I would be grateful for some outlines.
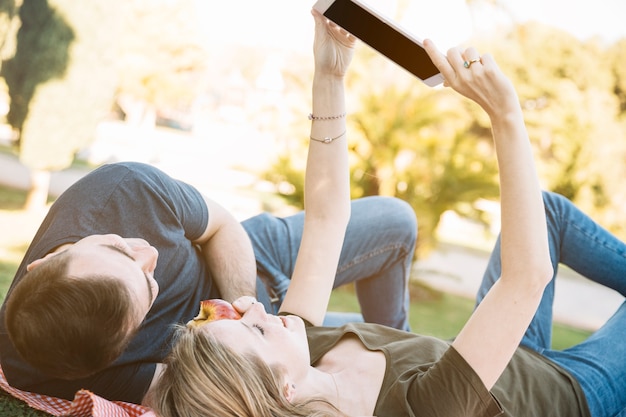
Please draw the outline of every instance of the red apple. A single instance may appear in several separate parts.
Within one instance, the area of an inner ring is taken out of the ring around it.
[[[241,315],[235,310],[231,303],[221,299],[210,299],[202,301],[201,300],[199,314],[187,323],[187,327],[198,327],[213,321],[225,319],[234,319],[236,320],[241,319]]]

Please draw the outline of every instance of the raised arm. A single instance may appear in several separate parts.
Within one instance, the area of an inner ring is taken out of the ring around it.
[[[344,76],[353,54],[355,39],[337,26],[329,22],[314,9],[315,27],[314,49],[315,69],[312,90],[312,120],[305,180],[305,217],[302,239],[291,282],[280,310],[301,316],[317,326],[322,324],[335,277],[343,240],[350,215],[350,200],[348,158],[346,139],[346,112],[344,92]]]
[[[425,46],[436,66],[440,69],[446,80],[444,84],[479,104],[489,116],[498,160],[501,198],[501,253],[502,275],[474,312],[452,345],[477,373],[487,388],[491,389],[509,362],[535,313],[541,299],[543,291],[553,274],[549,252],[546,222],[540,186],[533,160],[532,152],[517,95],[511,82],[506,78],[490,55],[486,54],[481,57],[473,47],[466,50],[451,49],[445,57],[438,53],[431,41],[426,41]]]

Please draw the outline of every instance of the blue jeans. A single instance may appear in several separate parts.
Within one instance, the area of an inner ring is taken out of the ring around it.
[[[626,416],[626,303],[622,304],[615,314],[598,330],[582,343],[561,351],[551,350],[552,312],[555,287],[554,278],[544,292],[543,298],[521,344],[536,351],[561,366],[577,379],[585,393],[590,412],[593,417],[613,417]],[[567,199],[554,193],[544,192],[544,202],[547,220],[550,251],[555,273],[559,264],[563,264],[589,279],[617,291],[626,297],[626,245],[600,226],[579,210]],[[500,274],[500,240],[498,239],[485,273],[476,299],[479,303]]]
[[[351,216],[339,262],[334,287],[354,282],[362,316],[349,315],[341,318],[344,321],[357,320],[378,323],[400,329],[409,330],[408,316],[409,300],[408,285],[417,236],[417,223],[413,209],[405,201],[388,197],[367,197],[352,201]],[[271,300],[264,297],[262,285],[258,299],[264,302],[266,310],[276,312],[289,285],[302,235],[304,212],[283,218],[264,213],[246,220],[242,223],[251,239],[257,262],[257,272],[261,281],[265,284]],[[325,325],[337,325],[341,322],[326,320]]]

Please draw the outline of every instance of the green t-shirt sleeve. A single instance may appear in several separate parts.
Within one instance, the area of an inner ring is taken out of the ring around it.
[[[450,347],[439,360],[427,370],[409,381],[409,385],[406,388],[407,400],[411,409],[420,410],[420,414],[435,417],[464,417],[468,416],[479,417],[495,417],[503,414],[503,410],[498,402],[486,388],[476,373],[454,348]]]
[[[303,321],[305,325],[306,328],[312,327],[316,327],[314,325],[307,320],[301,317],[300,317]],[[299,316],[288,312],[282,311],[277,314],[280,316],[285,316],[294,315],[299,317]]]

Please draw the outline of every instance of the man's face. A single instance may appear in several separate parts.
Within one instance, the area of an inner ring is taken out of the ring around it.
[[[69,265],[68,273],[77,278],[83,276],[96,274],[112,276],[120,280],[126,285],[135,301],[138,325],[143,320],[151,307],[158,293],[158,285],[153,275],[157,263],[158,253],[156,249],[148,244],[145,240],[137,238],[125,238],[112,234],[106,235],[91,235],[67,247],[64,251],[56,252],[28,266],[30,270],[50,257],[65,251],[71,258]]]

